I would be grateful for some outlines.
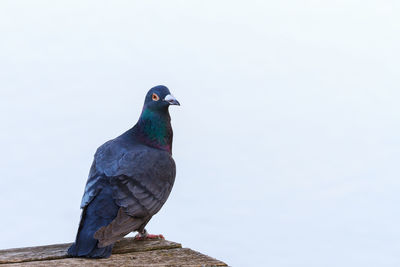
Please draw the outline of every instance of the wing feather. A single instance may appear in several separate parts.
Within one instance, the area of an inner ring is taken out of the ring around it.
[[[96,152],[92,166],[89,175],[81,205],[82,208],[86,207],[101,190],[105,186],[112,188],[112,195],[115,202],[120,208],[116,217],[110,224],[99,229],[95,234],[95,238],[99,240],[99,246],[106,246],[121,238],[129,232],[137,230],[145,225],[150,220],[152,216],[158,212],[166,201],[172,189],[175,177],[175,163],[169,153],[143,146],[136,146],[133,150],[124,144],[119,143],[115,140],[111,140],[99,148]]]

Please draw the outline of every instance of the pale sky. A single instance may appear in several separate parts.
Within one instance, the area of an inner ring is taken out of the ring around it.
[[[0,249],[69,242],[74,240],[80,216],[79,206],[90,165],[97,147],[122,133],[137,122],[147,89],[160,83],[167,86],[183,106],[170,108],[175,137],[173,151],[177,167],[176,182],[168,202],[146,227],[149,231],[224,261],[233,266],[342,266],[400,266],[399,166],[400,142],[400,72],[400,3],[396,1],[309,1],[4,1],[0,1],[0,142],[0,211]]]

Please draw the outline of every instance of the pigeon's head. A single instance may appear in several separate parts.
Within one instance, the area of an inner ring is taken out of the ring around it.
[[[162,85],[158,85],[150,89],[146,96],[144,106],[146,109],[155,110],[165,110],[171,105],[180,105],[180,104],[173,95],[172,95],[167,87]]]

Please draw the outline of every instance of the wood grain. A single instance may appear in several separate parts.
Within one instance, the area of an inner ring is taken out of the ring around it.
[[[23,267],[34,266],[107,266],[123,266],[142,267],[146,266],[151,267],[182,266],[189,267],[218,266],[227,266],[225,263],[187,248],[182,248],[181,244],[165,240],[157,240],[135,241],[131,238],[126,238],[116,243],[111,257],[107,259],[68,258],[66,252],[71,243],[45,246],[0,250],[0,267],[4,267],[8,266],[13,267],[19,266]]]
[[[72,243],[61,244],[44,246],[20,248],[3,250],[0,250],[0,264],[7,263],[16,263],[20,262],[33,261],[57,259],[67,258],[66,252],[69,247]],[[113,250],[113,254],[127,253],[131,252],[144,251],[148,251],[161,249],[178,248],[182,248],[181,244],[165,240],[157,240],[135,241],[131,238],[125,238],[120,241],[116,243]]]

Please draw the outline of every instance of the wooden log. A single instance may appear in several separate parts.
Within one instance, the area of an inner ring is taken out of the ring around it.
[[[187,248],[182,248],[181,244],[161,239],[157,240],[153,240],[137,241],[132,238],[126,238],[116,243],[111,257],[107,259],[68,258],[66,252],[71,243],[43,246],[0,250],[0,267],[12,266],[13,267],[19,266],[23,267],[32,266],[125,266],[139,267],[146,266],[150,267],[179,266],[191,267],[216,266],[227,266],[225,263]]]

